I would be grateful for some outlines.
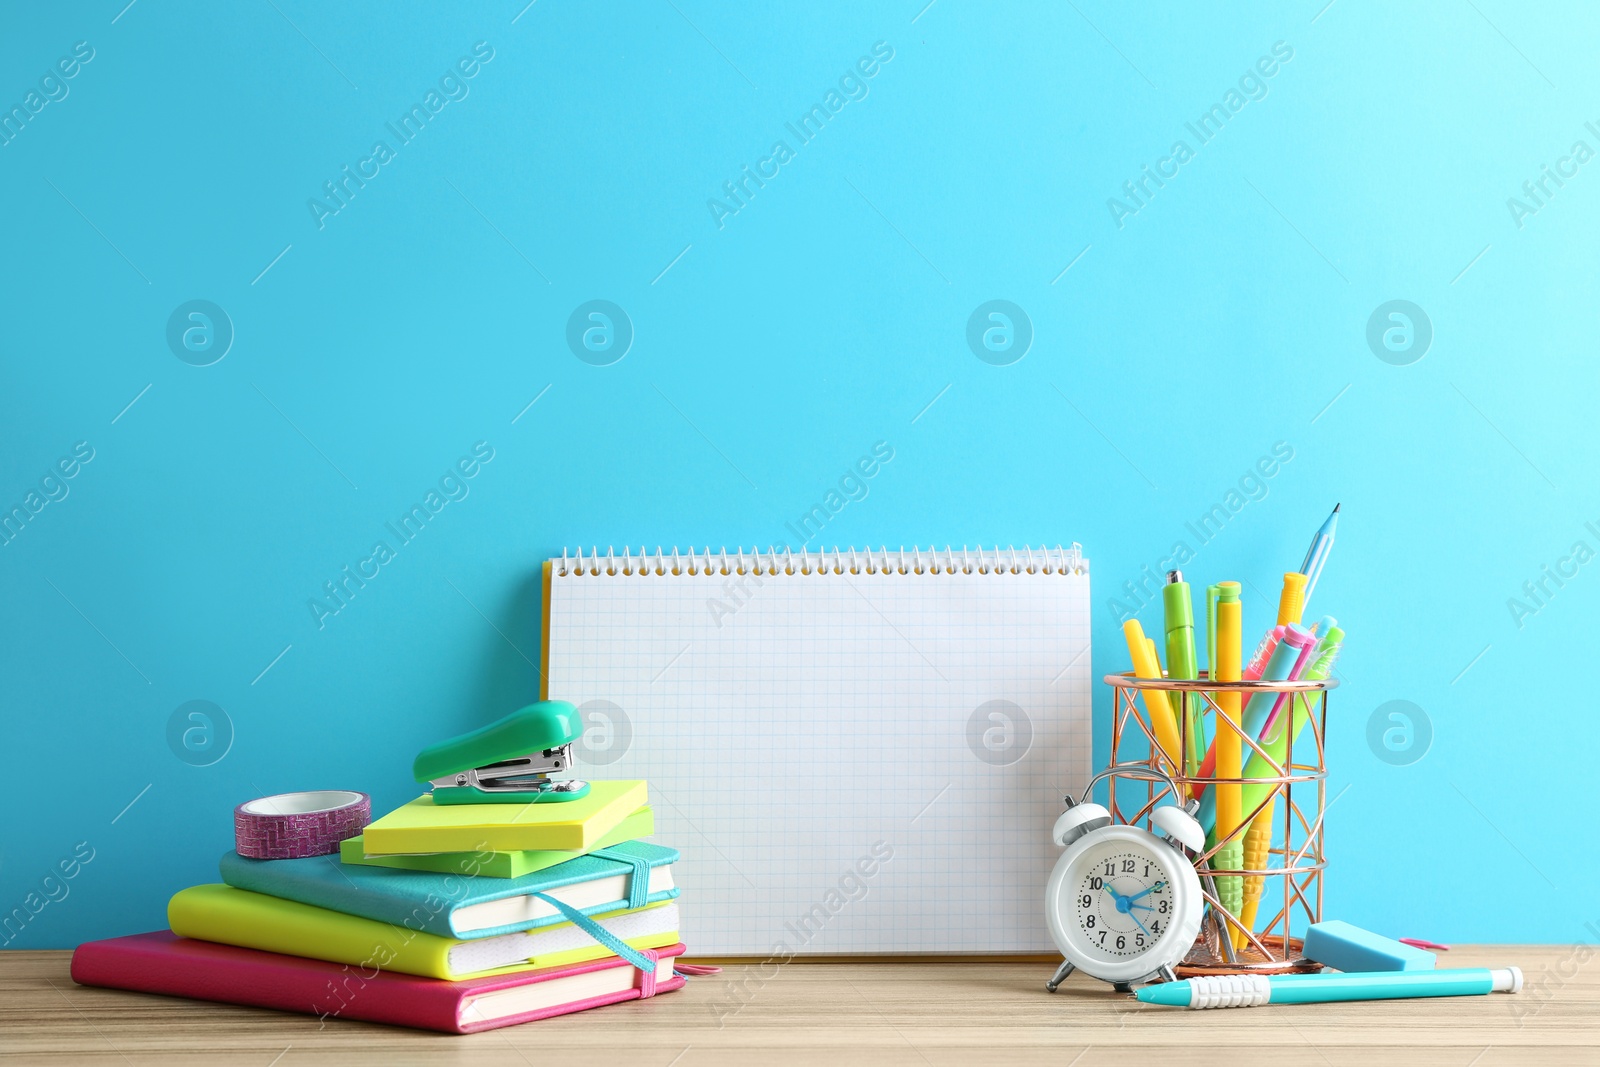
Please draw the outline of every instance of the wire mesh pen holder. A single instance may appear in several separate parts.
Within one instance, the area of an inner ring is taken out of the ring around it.
[[[1103,680],[1115,690],[1110,763],[1139,762],[1168,771],[1184,795],[1170,798],[1179,805],[1220,785],[1241,787],[1241,820],[1236,830],[1220,840],[1208,835],[1206,851],[1194,857],[1208,911],[1198,940],[1178,969],[1181,976],[1229,973],[1281,973],[1314,968],[1300,953],[1306,926],[1321,920],[1325,860],[1323,819],[1326,808],[1325,724],[1328,691],[1338,685],[1337,680],[1288,682],[1211,682],[1203,671],[1199,680],[1141,679],[1128,674],[1107,674]],[[1172,791],[1165,783],[1113,774],[1109,779],[1109,809],[1114,822],[1148,826],[1150,812]],[[1231,779],[1199,774],[1207,743],[1228,727],[1238,730],[1244,768],[1256,757],[1268,773]],[[1259,739],[1240,729],[1239,716],[1223,710],[1216,697],[1221,693],[1237,693],[1242,708],[1254,694],[1281,707]],[[1174,712],[1177,753],[1163,745],[1139,694],[1151,690],[1165,692]],[[1237,867],[1219,867],[1218,853],[1232,841],[1243,841],[1257,819],[1264,820],[1246,851],[1256,857]],[[1219,899],[1219,880],[1240,878],[1245,904],[1237,914]]]

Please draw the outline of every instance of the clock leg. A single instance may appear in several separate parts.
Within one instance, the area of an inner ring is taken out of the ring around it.
[[[1126,982],[1117,982],[1112,984],[1115,992],[1127,994],[1133,992],[1131,984]]]
[[[1074,965],[1069,961],[1063,961],[1046,985],[1047,992],[1054,993],[1062,982],[1075,970]]]
[[[1157,975],[1165,982],[1174,982],[1178,980],[1176,973],[1171,965],[1164,965],[1157,970]]]

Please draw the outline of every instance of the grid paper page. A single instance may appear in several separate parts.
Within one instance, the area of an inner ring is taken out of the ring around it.
[[[575,747],[580,777],[647,779],[660,843],[682,850],[673,875],[682,889],[682,936],[697,954],[984,953],[1053,951],[1043,916],[1043,888],[1059,852],[1048,839],[1064,793],[1081,790],[1091,762],[1089,579],[1085,573],[567,574],[556,564],[551,577],[548,694],[581,707],[586,733]]]

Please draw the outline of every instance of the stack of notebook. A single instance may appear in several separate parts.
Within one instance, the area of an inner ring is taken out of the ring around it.
[[[518,1023],[678,989],[683,983],[672,965],[681,952],[672,849],[637,840],[654,832],[645,782],[594,782],[588,796],[568,803],[437,805],[424,796],[371,823],[362,835],[343,842],[341,855],[258,861],[230,852],[221,859],[222,883],[187,888],[171,898],[168,931],[83,944],[73,956],[72,977],[84,983],[463,1033]]]

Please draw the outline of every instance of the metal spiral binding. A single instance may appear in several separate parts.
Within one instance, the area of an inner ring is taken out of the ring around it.
[[[611,546],[603,556],[592,546],[587,557],[580,546],[572,556],[565,548],[554,572],[562,576],[708,575],[847,574],[1031,574],[1088,575],[1088,565],[1077,542],[1067,547],[979,548],[911,549],[820,549],[815,553],[804,547],[797,554],[791,548],[736,549],[731,557],[726,547],[714,553],[709,546],[702,552],[692,547],[684,554],[674,547],[669,557],[659,545],[652,555],[643,545],[637,555],[626,545],[620,558]]]

